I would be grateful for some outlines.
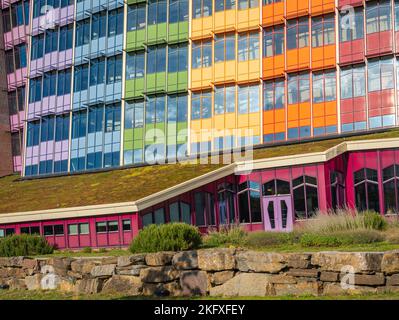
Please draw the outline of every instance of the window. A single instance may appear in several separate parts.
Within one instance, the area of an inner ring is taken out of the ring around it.
[[[293,191],[294,205],[295,217],[298,219],[303,219],[310,218],[314,216],[318,208],[317,178],[313,177],[304,175],[294,179],[292,182]]]
[[[179,22],[188,21],[188,11],[189,5],[188,0],[169,0],[169,23],[174,23]]]
[[[147,74],[157,73],[166,71],[166,47],[164,46],[156,46],[149,48],[148,47],[147,60]]]
[[[122,81],[122,55],[117,55],[119,56],[115,56],[108,58],[107,59],[107,77],[106,75],[107,80],[107,84],[110,84]]]
[[[212,7],[213,1],[211,0],[193,0],[192,3],[192,18],[198,18],[212,16]]]
[[[251,223],[262,222],[261,212],[260,197],[260,183],[253,181],[246,181],[239,184],[238,189],[238,195],[239,217],[239,223]]]
[[[7,74],[11,74],[11,73],[15,72],[14,57],[14,53],[12,49],[10,50],[5,51],[5,56],[6,68],[6,72]]]
[[[284,27],[282,26],[275,26],[273,27],[265,28],[263,32],[263,57],[269,57],[283,54],[284,52]]]
[[[345,196],[344,175],[340,172],[336,171],[332,171],[330,174],[331,199],[331,208],[334,210],[341,208],[343,208],[345,204]]]
[[[191,224],[191,212],[190,205],[186,203],[181,201],[176,201],[178,202],[171,203],[169,206],[169,214],[170,222],[185,222],[183,223]]]
[[[376,0],[367,2],[366,7],[366,18],[367,34],[369,34],[377,32],[381,32],[391,30],[391,0]]]
[[[310,101],[310,85],[309,74],[305,72],[305,73],[294,74],[292,75],[288,75],[288,104],[292,104],[308,102]]]
[[[210,41],[200,41],[196,42],[192,42],[192,67],[193,69],[200,68],[210,67],[212,64],[212,42]]]
[[[383,169],[383,179],[384,209],[385,214],[398,214],[399,210],[398,202],[399,198],[399,165],[395,164],[387,167]]]
[[[378,177],[377,170],[368,168],[364,168],[354,172],[355,199],[356,206],[359,211],[372,210],[379,212],[379,206],[378,183]]]
[[[5,237],[5,233],[4,229],[0,229],[0,238],[4,238]]]
[[[146,124],[164,123],[165,121],[165,103],[166,97],[164,96],[160,96],[156,97],[148,97],[148,99],[146,103],[146,108],[145,112],[146,112],[145,118]]]
[[[12,153],[13,157],[22,155],[21,154],[21,145],[20,136],[18,132],[16,132],[11,134]]]
[[[165,0],[149,0],[148,3],[148,14],[147,16],[148,20],[148,25],[152,25],[162,23],[166,23],[167,19],[167,1]]]
[[[141,4],[137,5],[129,5],[128,7],[127,22],[127,31],[135,31],[145,29],[146,25],[146,5],[144,4]]]
[[[334,15],[324,15],[326,16],[314,17],[312,19],[312,47],[317,47],[330,45],[335,43],[335,24]]]
[[[44,73],[43,80],[43,92],[42,97],[47,97],[56,95],[57,74],[57,72],[55,71],[53,71],[51,72]]]
[[[309,46],[309,24],[307,16],[306,18],[302,18],[294,20],[287,20],[287,49],[296,49],[305,47]]]
[[[335,69],[331,71],[327,71],[315,72],[313,74],[313,86],[312,84],[313,92],[313,102],[318,103],[332,101],[336,100],[336,74]]]
[[[204,226],[215,225],[215,211],[213,193],[205,192],[196,192],[194,195],[195,210],[196,224],[198,226]]]
[[[363,7],[354,8],[354,20],[350,17],[351,11],[344,11],[340,13],[340,42],[351,41],[365,38],[364,37],[364,20]]]
[[[226,86],[224,87],[215,87],[214,98],[214,102],[215,114],[222,114],[226,113],[235,112],[235,97],[236,87],[234,86]]]
[[[96,233],[116,232],[118,232],[118,221],[105,221],[101,222],[96,222]]]
[[[64,235],[64,227],[61,223],[60,225],[47,225],[43,227],[44,235],[45,236],[51,236],[55,235],[57,236]]]
[[[182,44],[178,45],[170,45],[168,48],[168,71],[169,73],[176,72],[187,71],[187,61],[188,49],[187,44]]]
[[[365,73],[365,65],[355,65],[350,67],[342,68],[340,73],[341,81],[341,99],[345,99],[358,97],[365,96],[365,85],[366,87],[365,80],[366,82]]]
[[[23,68],[25,68],[27,65],[27,55],[26,57],[27,52],[26,48],[26,44],[21,44],[14,47],[15,65],[15,69],[17,70]]]
[[[215,0],[215,11],[217,12],[227,10],[235,9],[236,5],[236,0]]]
[[[240,10],[244,9],[255,8],[259,6],[259,4],[258,0],[238,0],[238,9]]]
[[[368,65],[368,92],[383,90],[388,89],[393,89],[394,75],[393,61],[392,58],[377,58],[375,59],[370,59]]]
[[[89,43],[90,41],[90,20],[89,18],[84,20],[76,22],[76,34],[75,45],[76,47],[81,46],[82,46]]]
[[[144,52],[129,52],[126,56],[126,80],[133,80],[137,78],[143,78],[144,76],[144,65],[145,57]]]
[[[144,103],[142,102],[126,102],[125,117],[125,129],[138,128],[142,128],[144,125]]]
[[[131,220],[129,219],[125,219],[127,220],[122,220],[122,230],[125,231],[131,231]]]
[[[46,30],[45,35],[45,54],[53,52],[58,50],[58,29],[53,29],[55,30]]]
[[[40,34],[32,37],[31,50],[31,59],[34,60],[43,57],[44,47],[44,34]]]
[[[212,99],[210,90],[205,92],[196,93],[192,93],[191,106],[192,120],[202,119],[209,118],[212,116]]]
[[[243,33],[238,35],[238,60],[241,61],[245,61],[259,59],[259,33],[257,32],[249,32],[247,33]]]
[[[95,40],[106,36],[107,20],[107,15],[106,11],[103,11],[92,15],[91,32],[91,40]]]
[[[8,8],[4,8],[2,11],[3,27],[3,32],[5,33],[10,32],[12,28],[11,23],[10,10],[9,6]]]
[[[395,22],[395,31],[399,31],[399,0],[395,0],[394,2],[394,6]]]
[[[165,215],[164,210],[163,208],[159,208],[152,212],[147,213],[142,216],[142,226],[144,227],[151,224],[161,224],[165,223]]]
[[[258,112],[260,108],[260,100],[259,85],[249,85],[247,86],[238,86],[238,112],[241,114],[256,112]]]
[[[59,141],[68,140],[69,138],[69,129],[70,119],[69,114],[65,115],[56,115],[56,120],[55,141]]]
[[[224,35],[219,35],[215,36],[215,44],[214,48],[215,54],[214,52],[215,63],[225,61],[235,60],[235,34],[222,34]]]
[[[13,91],[8,93],[8,100],[9,114],[10,116],[15,115],[18,113],[17,102],[16,91]]]
[[[88,85],[89,79],[88,80],[89,70],[89,65],[87,64],[83,64],[85,65],[75,66],[74,73],[74,92],[78,92],[81,91],[86,90],[88,89]]]
[[[35,146],[39,144],[39,140],[40,122],[38,121],[34,121],[32,122],[28,122],[27,131],[27,147]]]
[[[223,225],[226,224],[231,224],[235,223],[235,212],[234,197],[235,193],[234,186],[229,183],[223,183],[218,186],[218,195],[219,217],[219,224]]]
[[[40,131],[41,137],[40,141],[43,142],[50,141],[54,139],[54,123],[55,117],[53,116],[43,116],[41,120],[41,129]]]
[[[289,195],[291,194],[290,189],[290,185],[288,181],[278,179],[274,179],[267,182],[262,185],[262,195],[265,196],[285,195]]]
[[[14,234],[15,234],[15,228],[6,228],[5,231],[5,236],[10,236]]]
[[[61,96],[65,95],[70,94],[71,86],[71,69],[64,69],[66,70],[62,70],[58,71],[57,90],[57,96]]]
[[[66,26],[60,27],[59,38],[59,51],[62,51],[67,50],[72,48],[73,32],[73,24],[71,24]]]
[[[31,235],[35,234],[40,235],[40,227],[38,226],[33,226],[29,227],[21,227],[20,230],[21,234],[31,234]]]
[[[116,9],[108,12],[108,37],[110,37],[120,35],[123,33],[123,20],[124,18],[123,7]]]
[[[264,105],[263,106],[263,110],[265,111],[284,108],[285,104],[285,84],[284,80],[276,80],[274,81],[268,81],[264,83],[263,90],[263,97],[264,97],[263,101]]]

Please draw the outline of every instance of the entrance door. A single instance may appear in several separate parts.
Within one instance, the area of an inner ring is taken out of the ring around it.
[[[290,196],[271,196],[269,197],[263,197],[263,216],[265,224],[265,231],[292,231],[293,227],[292,212],[292,205]]]

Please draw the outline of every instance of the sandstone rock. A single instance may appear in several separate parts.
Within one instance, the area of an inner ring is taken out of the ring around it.
[[[99,278],[96,278],[92,279],[86,279],[78,280],[76,283],[75,288],[75,292],[81,294],[91,294],[100,292],[102,287],[103,280]]]
[[[179,275],[179,273],[177,270],[170,266],[166,266],[162,267],[150,267],[143,269],[140,270],[140,277],[143,282],[150,283],[168,282],[171,281],[178,279]]]
[[[148,253],[145,257],[145,261],[148,266],[161,266],[168,265],[171,263],[174,253],[175,252],[158,252],[154,253]]]
[[[101,263],[91,260],[79,259],[72,262],[71,263],[71,270],[74,272],[84,274],[89,274],[94,267],[100,264]]]
[[[270,275],[258,273],[241,273],[226,282],[222,285],[214,287],[210,289],[210,295],[213,296],[265,296],[271,294],[271,285],[269,281]]]
[[[24,261],[25,257],[21,256],[17,257],[0,257],[0,267],[22,267],[23,259]]]
[[[35,274],[37,275],[29,276],[25,277],[25,284],[28,290],[40,290],[41,288],[41,283],[42,275],[40,274]]]
[[[7,267],[5,268],[1,268],[0,271],[0,276],[1,278],[5,278],[12,277],[21,278],[25,277],[25,270],[15,267]]]
[[[142,294],[145,296],[156,296],[160,297],[165,296],[181,296],[182,292],[178,281],[171,281],[173,282],[163,283],[144,283],[143,285],[143,289]]]
[[[61,278],[59,275],[51,273],[52,274],[47,274],[43,276],[42,275],[41,284],[41,289],[46,290],[54,290],[58,288],[60,281],[61,283]]]
[[[374,271],[381,271],[381,264],[383,253],[375,252],[317,252],[312,254],[311,263],[312,265],[319,266],[321,270],[334,271],[341,271],[343,267],[348,268],[353,268],[353,272]]]
[[[27,269],[37,269],[38,267],[38,261],[35,259],[28,258],[24,258],[22,262],[22,268]]]
[[[131,265],[133,266],[117,268],[116,270],[116,274],[125,275],[135,276],[139,276],[140,274],[140,270],[146,268],[148,268],[148,266],[144,265]]]
[[[49,265],[53,266],[54,270],[54,274],[55,273],[61,276],[66,276],[68,270],[71,270],[71,262],[74,261],[70,258],[51,258],[47,260],[47,265]]]
[[[120,275],[114,275],[103,284],[102,292],[107,293],[122,293],[134,296],[140,295],[142,290],[142,283],[140,278],[132,276]]]
[[[377,288],[365,286],[355,286],[347,288],[343,288],[339,283],[324,283],[323,288],[323,295],[342,295],[349,294],[358,295],[368,293],[378,293]]]
[[[320,271],[316,269],[290,269],[287,273],[287,275],[297,277],[310,277],[317,278],[319,275]]]
[[[83,277],[84,276],[80,273],[72,271],[68,271],[67,274],[67,276],[75,279],[82,279]]]
[[[385,285],[390,286],[399,286],[399,274],[395,274],[389,277],[387,277],[387,284]]]
[[[9,287],[10,290],[23,290],[27,288],[24,279],[10,278],[12,279],[7,280],[6,283]]]
[[[102,257],[100,261],[102,265],[115,264],[116,266],[118,259],[118,257]]]
[[[339,273],[335,272],[323,271],[320,275],[320,280],[324,282],[337,282],[339,279]]]
[[[384,253],[381,264],[381,271],[385,273],[386,274],[390,274],[399,273],[399,250],[394,250],[396,251],[391,251]]]
[[[198,268],[198,260],[197,251],[191,250],[193,251],[187,251],[176,253],[173,257],[172,261],[172,265],[177,269],[179,270],[196,269]]]
[[[275,295],[279,296],[282,295],[293,295],[297,296],[304,295],[314,295],[314,296],[318,295],[319,289],[319,283],[317,282],[305,282],[301,281],[294,284],[275,284],[274,287],[274,291]]]
[[[209,276],[211,284],[214,285],[220,285],[224,283],[234,277],[234,271],[226,271],[228,270],[224,271],[215,272]]]
[[[287,275],[288,274],[282,274],[274,275],[274,274],[270,276],[270,283],[277,284],[293,284],[297,283],[297,279],[295,277]]]
[[[133,254],[135,255],[126,256],[122,256],[118,257],[117,262],[117,266],[120,267],[124,267],[134,265],[141,265],[145,264],[145,254]]]
[[[206,295],[208,288],[208,280],[207,273],[204,271],[192,270],[194,271],[185,271],[181,272],[180,277],[180,286],[182,290],[182,294],[187,296],[191,296]]]
[[[58,289],[63,292],[74,292],[75,290],[75,283],[72,279],[68,278],[62,278],[58,284]]]
[[[211,271],[231,270],[235,269],[235,260],[234,256],[236,249],[231,249],[223,248],[221,249],[203,249],[197,251],[198,259],[198,268],[202,270]]]
[[[237,262],[237,268],[241,271],[247,272],[249,271],[258,272],[277,273],[283,269],[287,266],[284,255],[277,253],[260,252],[252,251],[245,251],[237,254],[236,258]]]
[[[145,264],[145,260],[146,254],[138,253],[140,254],[134,254],[130,256],[130,258],[131,262],[135,265],[138,264],[136,265],[141,265]]]
[[[311,256],[310,254],[302,253],[304,254],[298,253],[293,253],[291,254],[287,254],[286,257],[287,266],[290,268],[301,269],[305,269],[309,267],[310,265],[310,260]]]
[[[94,277],[105,277],[112,276],[115,272],[116,264],[107,264],[109,265],[105,265],[95,266],[91,271],[91,275]]]
[[[354,276],[355,281],[354,285],[356,285],[377,286],[386,284],[385,283],[385,278],[383,274],[368,275],[360,274],[355,274],[355,278]]]

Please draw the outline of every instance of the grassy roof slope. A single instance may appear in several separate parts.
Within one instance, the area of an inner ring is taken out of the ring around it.
[[[21,181],[17,175],[0,178],[0,213],[16,212],[63,208],[90,205],[134,201],[220,168],[222,165],[169,164],[117,170],[103,172]],[[266,158],[303,153],[324,151],[346,140],[376,139],[394,137],[399,137],[399,129],[386,132],[353,137],[328,140],[254,150],[254,159]]]

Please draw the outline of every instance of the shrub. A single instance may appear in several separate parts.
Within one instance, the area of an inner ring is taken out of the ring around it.
[[[20,235],[16,235],[8,236],[0,240],[0,256],[8,257],[17,256],[24,256],[35,255],[50,254],[54,252],[54,247],[50,245],[44,237],[39,236],[35,235],[22,234]]]
[[[253,232],[248,235],[246,243],[249,247],[263,247],[298,243],[300,236],[300,232],[294,231],[289,233],[281,232],[269,232],[259,231],[257,232]]]
[[[340,246],[356,244],[366,244],[384,241],[384,237],[382,233],[378,231],[374,230],[368,230],[365,229],[361,230],[351,230],[339,231],[327,233],[305,233],[301,236],[300,240],[300,244],[305,247],[319,247],[324,246],[328,247],[335,246]]]
[[[91,253],[92,252],[92,248],[90,247],[85,247],[82,249],[82,253]]]
[[[197,227],[182,223],[169,223],[167,224],[157,225],[153,224],[146,227],[140,231],[136,238],[134,238],[129,248],[132,253],[167,251],[174,251],[194,249],[199,247],[202,241],[201,235]]]
[[[105,248],[99,248],[98,251],[99,253],[103,253],[107,252],[107,249]]]
[[[207,235],[204,238],[204,242],[205,246],[213,247],[233,245],[234,246],[240,246],[244,245],[247,237],[248,233],[239,226],[234,225],[230,227],[219,228],[221,229],[219,231],[213,230],[209,230]]]
[[[367,229],[378,230],[383,231],[381,230],[386,230],[388,226],[388,223],[383,216],[373,211],[365,211],[367,212],[362,212],[359,214],[360,218],[363,222],[363,226]]]

